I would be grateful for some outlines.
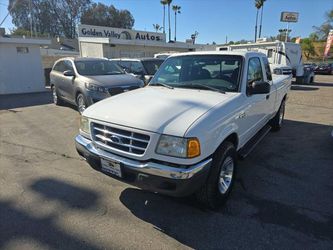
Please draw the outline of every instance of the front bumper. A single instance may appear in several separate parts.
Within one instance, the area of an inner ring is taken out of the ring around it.
[[[188,166],[171,167],[164,164],[151,161],[141,162],[110,153],[95,147],[92,141],[80,135],[78,135],[75,139],[77,152],[86,159],[89,164],[96,170],[101,171],[101,158],[108,160],[119,162],[121,167],[122,174],[122,178],[116,177],[104,172],[106,174],[128,183],[151,191],[179,197],[188,195],[198,190],[205,182],[209,172],[212,161],[211,157],[194,165]]]

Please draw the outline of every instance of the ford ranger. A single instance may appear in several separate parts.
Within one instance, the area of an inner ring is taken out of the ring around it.
[[[81,118],[80,132],[76,139],[76,147],[79,154],[85,158],[92,167],[120,180],[150,191],[179,197],[195,194],[200,202],[214,209],[225,202],[233,187],[235,179],[238,158],[246,156],[251,150],[270,130],[279,130],[283,122],[287,94],[291,85],[291,75],[272,75],[267,57],[263,53],[236,51],[229,52],[219,51],[217,52],[192,52],[172,55],[163,63],[147,87],[124,93],[98,102],[85,110]]]

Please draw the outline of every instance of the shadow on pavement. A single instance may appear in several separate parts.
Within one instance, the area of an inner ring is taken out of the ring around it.
[[[312,86],[327,87],[333,87],[333,82],[331,83],[327,83],[313,82],[315,83],[307,84],[307,86]]]
[[[64,206],[74,209],[93,209],[96,207],[99,197],[96,193],[88,189],[81,187],[77,187],[65,182],[53,179],[45,178],[47,179],[42,179],[35,182],[29,187],[33,190],[38,193],[46,199],[59,201]]]
[[[312,91],[320,89],[318,88],[305,86],[301,86],[293,85],[291,86],[291,90],[295,90],[308,91]]]
[[[333,240],[333,199],[333,191],[331,181],[333,177],[333,154],[333,139],[330,135],[332,127],[325,125],[286,120],[280,133],[270,133],[245,160],[240,162],[235,187],[228,203],[217,212],[205,210],[198,206],[193,198],[173,198],[147,192],[139,189],[129,188],[121,193],[120,200],[124,206],[130,210],[133,215],[142,220],[152,224],[155,228],[189,247],[197,249],[236,248],[242,247],[255,248],[268,245],[278,241],[281,248],[286,248],[299,239],[300,246],[307,242],[320,242],[324,244]]]
[[[52,95],[51,91],[44,91],[46,92],[32,93],[20,94],[0,95],[0,110],[3,109],[11,109],[25,107],[32,106],[49,104],[52,103]]]
[[[0,200],[0,249],[4,249],[8,245],[16,241],[24,241],[39,249],[90,249],[94,250],[100,248],[92,243],[88,242],[87,239],[80,238],[71,233],[66,232],[58,223],[62,213],[55,211],[47,215],[42,216],[38,216],[28,213],[18,206],[9,201]],[[85,188],[77,187],[65,182],[53,179],[43,179],[36,182],[30,186],[35,191],[42,195],[44,201],[53,200],[59,201],[65,208],[74,209],[93,209],[97,207],[98,195],[94,192]],[[38,204],[42,207],[44,204]]]

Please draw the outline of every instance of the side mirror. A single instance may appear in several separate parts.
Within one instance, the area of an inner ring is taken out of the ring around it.
[[[266,94],[270,93],[270,87],[271,87],[269,83],[264,81],[255,81],[249,86],[248,90],[249,94]]]
[[[71,77],[75,76],[74,72],[71,70],[67,70],[62,73],[64,74],[62,75]]]

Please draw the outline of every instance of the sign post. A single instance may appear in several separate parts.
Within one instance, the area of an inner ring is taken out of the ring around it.
[[[295,12],[281,12],[281,17],[280,21],[283,22],[287,22],[287,26],[285,38],[285,42],[287,42],[289,31],[289,24],[290,22],[294,22],[294,23],[298,22],[299,13]]]

